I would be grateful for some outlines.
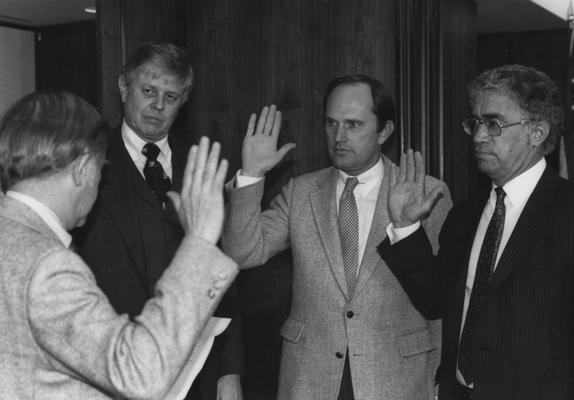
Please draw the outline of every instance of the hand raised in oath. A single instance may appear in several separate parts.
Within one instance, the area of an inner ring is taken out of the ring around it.
[[[256,177],[261,177],[279,163],[290,150],[297,146],[293,143],[286,143],[277,151],[277,144],[281,123],[281,112],[277,110],[275,105],[264,106],[256,123],[257,116],[254,112],[250,117],[246,134],[243,142],[242,151],[242,174],[247,176]]]
[[[388,196],[388,205],[389,215],[395,228],[399,228],[411,225],[422,219],[429,214],[443,194],[442,186],[438,186],[428,193],[425,192],[425,174],[424,161],[420,152],[414,152],[410,149],[401,155],[398,173],[393,169],[391,169],[390,180],[390,186]]]

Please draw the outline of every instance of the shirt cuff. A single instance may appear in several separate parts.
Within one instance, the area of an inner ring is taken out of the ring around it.
[[[395,228],[391,222],[386,229],[387,235],[389,238],[391,246],[392,245],[405,238],[409,236],[420,228],[420,221],[408,226],[400,228]]]
[[[254,184],[262,180],[264,178],[262,177],[254,177],[243,175],[241,175],[242,171],[241,169],[237,171],[236,176],[236,187],[238,188]]]

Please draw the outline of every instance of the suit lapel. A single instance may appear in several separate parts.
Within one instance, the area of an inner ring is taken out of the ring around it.
[[[538,236],[544,223],[545,216],[544,211],[553,204],[553,195],[558,178],[554,172],[547,167],[527,202],[521,214],[504,250],[494,273],[490,287],[489,292],[496,290],[504,280],[508,278],[516,268],[523,264],[523,260],[528,257],[530,253],[529,249],[533,249],[538,241]]]
[[[376,248],[386,237],[386,229],[390,222],[388,214],[387,200],[390,181],[390,169],[396,167],[389,159],[383,156],[384,171],[382,180],[378,195],[372,222],[361,264],[359,270],[359,274],[357,286],[354,297],[357,297],[367,282],[381,260]]]
[[[347,287],[344,273],[341,246],[338,230],[336,202],[336,185],[338,177],[336,168],[331,168],[329,172],[321,176],[317,182],[317,190],[310,193],[310,199],[311,207],[317,229],[332,271],[341,290],[347,297]]]
[[[103,169],[100,190],[100,198],[115,224],[129,251],[143,281],[147,284],[147,275],[145,269],[142,244],[140,238],[139,225],[135,199],[130,176],[136,168],[127,151],[121,137],[121,129],[116,129],[111,138],[108,154],[110,165]]]

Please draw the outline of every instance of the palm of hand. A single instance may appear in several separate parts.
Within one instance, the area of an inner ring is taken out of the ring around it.
[[[423,207],[427,202],[423,190],[417,185],[410,183],[403,183],[392,185],[389,190],[388,203],[389,212],[391,220],[396,227],[401,227],[411,225],[420,220],[428,211]]]
[[[242,150],[243,169],[251,174],[260,176],[275,166],[281,159],[277,150],[277,138],[266,135],[251,135],[245,137]]]

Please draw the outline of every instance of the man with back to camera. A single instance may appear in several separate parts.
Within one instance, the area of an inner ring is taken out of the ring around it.
[[[417,228],[416,221],[431,209],[439,193],[421,194],[424,170],[421,156],[410,151],[403,157],[404,163],[390,190],[389,207],[392,223],[388,239],[380,245],[380,253],[401,283],[420,312],[428,318],[443,318],[442,357],[439,376],[439,400],[476,399],[511,400],[558,400],[574,398],[574,354],[572,342],[574,335],[574,245],[574,185],[558,176],[546,163],[545,158],[555,147],[561,133],[563,122],[562,104],[557,87],[545,74],[535,69],[519,65],[507,65],[483,72],[469,86],[472,117],[463,122],[464,131],[472,138],[478,169],[492,180],[491,187],[474,197],[457,204],[450,212],[440,236],[440,249],[436,258],[423,231]],[[398,227],[408,231],[398,235],[392,231]]]
[[[380,153],[380,147],[394,131],[394,105],[382,82],[363,75],[351,75],[335,79],[329,84],[324,99],[324,116],[327,147],[333,166],[292,179],[272,202],[269,209],[262,212],[260,208],[265,173],[272,169],[295,144],[289,143],[277,150],[277,140],[281,123],[281,114],[274,106],[264,107],[256,125],[256,115],[251,116],[242,149],[242,168],[227,186],[229,200],[222,242],[224,250],[244,268],[260,265],[280,251],[291,248],[293,256],[293,287],[291,313],[282,328],[283,344],[278,396],[280,400],[312,399],[317,400],[347,399],[418,400],[434,398],[434,374],[439,360],[440,322],[429,322],[412,306],[406,294],[376,252],[376,246],[385,236],[385,227],[389,221],[386,205],[390,172],[398,167]],[[423,223],[425,229],[435,242],[451,202],[446,195]],[[447,190],[441,181],[428,177],[428,187]]]
[[[237,272],[237,266],[216,247],[223,221],[223,187],[227,166],[226,161],[218,162],[220,146],[215,143],[208,156],[209,141],[205,138],[190,150],[181,195],[170,193],[185,233],[179,249],[157,285],[156,297],[149,300],[140,314],[131,320],[125,315],[118,315],[96,284],[93,274],[79,256],[68,248],[72,238],[67,231],[83,224],[96,198],[108,137],[108,129],[95,109],[77,96],[61,91],[43,91],[26,96],[7,111],[0,126],[0,178],[6,195],[0,196],[0,352],[0,386],[2,399],[71,400],[91,400],[117,398],[163,399],[184,366],[207,321]]]
[[[113,131],[107,156],[110,163],[103,171],[99,197],[85,227],[74,236],[80,254],[93,271],[99,286],[106,294],[117,312],[126,313],[133,317],[139,314],[147,300],[153,296],[155,285],[168,265],[183,236],[183,232],[174,209],[167,200],[166,193],[172,187],[176,189],[181,186],[187,146],[186,139],[169,131],[172,124],[187,99],[193,83],[193,73],[186,52],[173,44],[150,42],[139,46],[129,55],[118,83],[124,114],[123,124]],[[232,324],[215,341],[205,365],[190,391],[188,398],[195,400],[238,400],[242,397],[239,377],[242,367],[242,350],[241,337],[237,320],[240,311],[234,310]],[[225,316],[229,316],[230,302],[225,301]]]

